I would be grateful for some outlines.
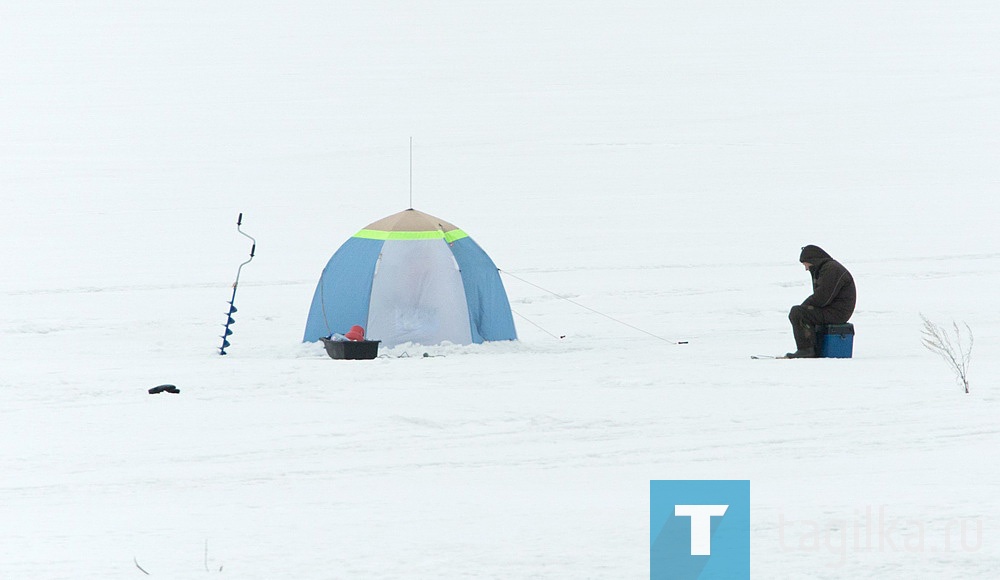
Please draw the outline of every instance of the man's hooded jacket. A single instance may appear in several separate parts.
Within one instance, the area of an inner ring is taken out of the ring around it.
[[[818,246],[808,245],[803,248],[798,261],[811,264],[810,269],[813,286],[813,294],[804,300],[802,305],[822,309],[828,314],[844,322],[849,320],[854,311],[856,303],[856,287],[852,276],[848,270]]]

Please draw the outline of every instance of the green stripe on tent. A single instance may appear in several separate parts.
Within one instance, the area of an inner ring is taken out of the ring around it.
[[[432,239],[443,239],[449,243],[469,236],[463,230],[457,229],[446,232],[440,230],[430,231],[388,231],[363,229],[352,237],[380,240],[409,240]]]

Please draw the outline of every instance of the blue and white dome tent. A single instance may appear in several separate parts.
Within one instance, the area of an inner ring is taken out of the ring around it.
[[[490,258],[464,231],[445,221],[413,209],[408,209],[370,224],[345,242],[330,259],[319,280],[309,313],[303,340],[310,343],[335,333],[344,333],[355,324],[366,328],[366,339],[382,341],[383,346],[391,347],[408,342],[430,345],[446,342],[464,344],[517,339],[516,332],[508,299],[496,266]]]

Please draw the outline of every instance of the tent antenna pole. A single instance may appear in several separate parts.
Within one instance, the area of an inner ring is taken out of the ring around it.
[[[409,209],[413,209],[412,181],[413,173],[413,139],[411,135],[409,142]]]

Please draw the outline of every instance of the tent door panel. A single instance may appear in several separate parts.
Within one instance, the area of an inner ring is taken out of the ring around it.
[[[382,341],[385,346],[390,347],[407,342],[431,345],[446,341],[458,344],[468,344],[472,342],[467,303],[461,274],[447,244],[441,239],[422,240],[389,240],[384,244],[376,275],[373,282],[367,332],[369,338]]]

